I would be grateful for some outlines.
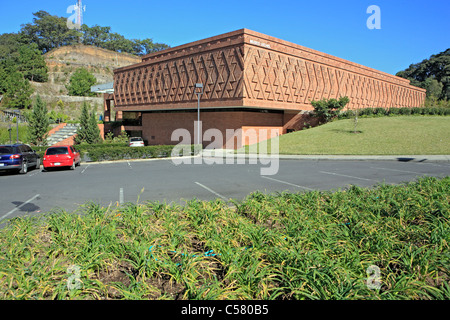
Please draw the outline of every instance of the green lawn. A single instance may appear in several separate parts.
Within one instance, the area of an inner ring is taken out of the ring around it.
[[[357,129],[360,133],[353,133],[354,127],[354,119],[339,120],[317,127],[284,135],[279,138],[279,154],[286,154],[317,155],[323,154],[338,155],[426,155],[439,154],[446,155],[450,154],[450,117],[442,116],[399,116],[392,117],[362,118],[358,120]],[[268,146],[270,151],[270,142]]]
[[[10,142],[10,138],[8,128],[9,128],[9,124],[0,122],[0,144],[9,144]],[[27,125],[25,124],[19,124],[19,140],[22,141],[26,141],[27,139]],[[17,137],[17,125],[15,124],[11,124],[11,143],[16,143]]]

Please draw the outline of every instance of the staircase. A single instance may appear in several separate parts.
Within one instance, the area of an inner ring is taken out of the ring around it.
[[[51,146],[56,144],[62,141],[75,135],[80,125],[78,124],[66,124],[65,126],[57,131],[50,135],[47,139],[48,146]]]

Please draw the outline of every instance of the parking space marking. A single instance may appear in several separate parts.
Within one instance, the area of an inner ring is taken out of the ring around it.
[[[218,193],[206,186],[205,186],[202,184],[198,182],[194,182],[198,185],[203,188],[212,193],[218,197],[226,201],[230,200],[228,199],[222,195]]]
[[[369,168],[376,169],[392,171],[408,173],[411,173],[421,175],[427,175],[426,173],[422,173],[411,171],[395,169],[386,168],[378,167],[371,167]]]
[[[38,193],[37,195],[36,195],[24,203],[12,210],[7,213],[0,218],[0,222],[1,221],[6,218],[12,214],[16,211],[20,209],[24,206],[26,205],[40,196]]]
[[[413,164],[422,165],[428,165],[442,167],[450,168],[450,165],[448,165],[444,163],[439,164],[435,163],[421,162],[416,162]]]
[[[89,168],[90,164],[89,164],[81,171],[81,175],[82,174]]]
[[[332,175],[347,177],[349,178],[362,180],[369,181],[374,181],[378,182],[378,180],[370,179],[366,178],[362,178],[348,175],[340,174],[331,172],[319,171],[320,173]]]
[[[315,190],[304,186],[297,185],[289,182],[288,182],[265,176],[260,176],[263,178],[278,182],[284,184],[300,188],[305,189],[310,191],[314,191]]]
[[[36,169],[37,171],[30,174],[29,173],[29,177],[32,177],[40,173],[41,172],[40,169]]]
[[[127,160],[127,163],[129,167],[129,169],[132,169],[131,163]]]

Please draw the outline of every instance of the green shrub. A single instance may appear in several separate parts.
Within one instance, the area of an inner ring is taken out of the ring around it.
[[[117,145],[115,144],[107,144],[103,145],[96,145],[92,146],[88,145],[80,145],[75,147],[84,155],[92,161],[106,161],[128,159],[143,159],[156,158],[171,157],[172,150],[176,146],[168,146],[160,145],[156,146],[134,147],[123,146],[122,144]],[[191,146],[191,153],[195,149]]]
[[[111,143],[109,144],[100,144],[92,145],[86,144],[76,145],[75,147],[80,153],[83,161],[92,161],[96,162],[101,161],[108,161],[130,159],[145,159],[158,158],[171,157],[174,146],[163,145],[139,147],[129,147],[121,143]],[[45,152],[48,147],[32,147],[42,158]],[[191,146],[191,154],[194,154],[194,146]],[[181,150],[178,156],[182,156]]]
[[[325,123],[330,121],[339,116],[339,112],[349,103],[349,97],[342,97],[338,99],[324,99],[316,101],[311,101],[311,105],[313,106],[314,110],[314,116],[318,118],[320,124]]]
[[[379,107],[375,108],[363,108],[358,110],[358,116],[361,117],[386,116],[397,115],[439,115],[443,116],[450,115],[450,108],[442,107],[431,107],[414,107],[410,108],[406,107],[398,108],[383,108]],[[349,119],[354,118],[355,114],[354,110],[347,110],[339,113],[337,117],[339,119]]]
[[[386,109],[379,107],[378,107],[374,109],[373,113],[378,116],[382,116],[386,115]]]
[[[410,115],[411,113],[411,108],[405,107],[401,107],[403,108],[399,108],[399,110],[398,110],[400,115]]]

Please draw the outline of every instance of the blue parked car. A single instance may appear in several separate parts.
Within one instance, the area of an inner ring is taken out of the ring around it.
[[[33,167],[39,170],[40,166],[40,157],[36,152],[32,150],[30,146],[23,144],[16,144],[12,145],[0,145],[0,171],[5,170],[15,170],[25,175],[28,171],[28,168]]]

